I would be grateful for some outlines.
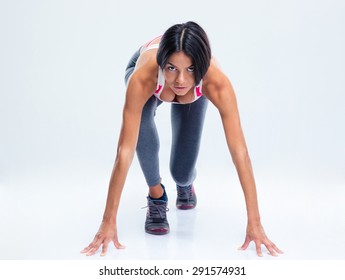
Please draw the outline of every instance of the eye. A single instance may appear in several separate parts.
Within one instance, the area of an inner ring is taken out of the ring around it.
[[[194,72],[194,66],[192,66],[188,68],[187,71],[190,72]]]
[[[166,68],[170,71],[174,71],[177,69],[173,66],[169,66]]]

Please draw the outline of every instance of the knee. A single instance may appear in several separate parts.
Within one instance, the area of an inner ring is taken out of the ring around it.
[[[170,167],[170,169],[171,175],[175,183],[180,186],[188,186],[192,184],[195,178],[195,175],[196,173],[194,169],[193,170],[181,169],[175,166],[176,167]]]

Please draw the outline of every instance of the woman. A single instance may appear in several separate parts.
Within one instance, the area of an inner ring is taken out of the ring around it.
[[[145,224],[145,232],[152,234],[168,234],[170,229],[166,214],[168,198],[160,177],[158,156],[159,142],[154,119],[156,109],[163,102],[172,102],[172,144],[170,169],[177,188],[176,208],[185,210],[195,208],[197,201],[193,183],[196,176],[195,166],[198,154],[203,124],[208,100],[218,109],[222,120],[228,146],[244,192],[248,217],[246,237],[241,249],[245,250],[251,241],[255,241],[257,254],[262,257],[261,244],[265,245],[271,255],[275,256],[281,252],[266,236],[260,221],[255,182],[250,160],[242,130],[234,92],[230,82],[217,65],[212,57],[209,42],[205,31],[197,24],[192,22],[171,26],[161,37],[156,38],[140,48],[134,55],[127,66],[125,79],[127,86],[126,98],[123,113],[123,122],[118,144],[116,159],[110,180],[107,200],[102,223],[99,230],[91,244],[81,252],[91,256],[102,246],[101,255],[105,255],[111,240],[117,249],[124,248],[118,241],[116,219],[120,198],[131,162],[136,152],[148,186],[148,206]]]

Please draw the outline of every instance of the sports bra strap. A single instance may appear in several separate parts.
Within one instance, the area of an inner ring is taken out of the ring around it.
[[[153,44],[146,47],[142,47],[141,52],[142,53],[146,51],[154,49],[158,49],[159,45],[158,42],[157,44]]]

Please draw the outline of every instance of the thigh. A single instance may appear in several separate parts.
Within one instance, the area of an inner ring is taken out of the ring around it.
[[[208,100],[203,96],[193,103],[184,105],[176,104],[172,104],[171,114],[172,130],[172,141],[171,160],[171,164],[177,163],[179,162],[191,167],[194,167],[199,150],[201,138],[205,116],[208,103]]]

